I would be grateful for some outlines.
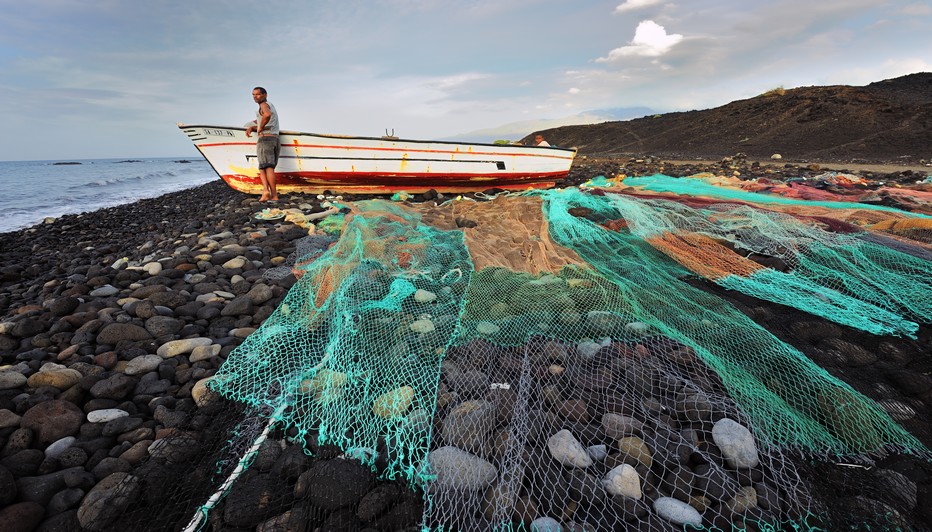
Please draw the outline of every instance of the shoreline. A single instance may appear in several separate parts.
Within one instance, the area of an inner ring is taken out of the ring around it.
[[[631,175],[650,175],[656,173],[670,172],[675,178],[706,172],[728,174],[738,171],[746,179],[766,178],[779,180],[789,177],[812,176],[831,171],[867,177],[876,182],[913,184],[932,175],[932,164],[856,163],[791,161],[736,157],[727,157],[715,159],[684,159],[630,155],[621,156],[577,155],[568,177],[559,187],[577,185],[600,173],[608,177],[622,167]],[[67,214],[56,217],[50,215],[53,224],[61,220],[69,220],[92,215],[97,212],[128,207],[140,201],[158,201],[162,198],[218,183],[223,184],[223,188],[230,189],[217,177],[207,183],[152,197],[84,212]],[[49,222],[39,222],[33,225],[0,233],[0,237],[22,231],[37,230]],[[312,203],[316,195],[295,194],[295,198],[304,196]],[[380,197],[367,195],[356,197],[360,199]]]

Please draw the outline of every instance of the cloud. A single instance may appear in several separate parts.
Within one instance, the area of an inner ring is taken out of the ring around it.
[[[645,57],[658,57],[664,55],[683,39],[683,34],[667,34],[665,28],[651,20],[646,20],[639,23],[636,29],[635,34],[629,45],[611,50],[607,57],[599,57],[595,62],[613,62],[626,57],[636,56]]]
[[[916,17],[922,17],[932,15],[932,6],[925,4],[910,4],[902,9],[899,13]]]
[[[581,92],[579,88],[573,87],[566,91],[570,94],[578,94]]]
[[[912,16],[925,16],[932,15],[932,6],[925,4],[918,3],[905,6],[900,11],[900,13],[905,15]]]
[[[616,14],[639,9],[662,3],[665,0],[626,0],[625,2],[617,6],[614,11]]]

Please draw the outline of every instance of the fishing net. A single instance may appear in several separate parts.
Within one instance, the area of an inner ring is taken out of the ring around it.
[[[876,459],[901,455],[928,462],[929,450],[884,410],[696,282],[703,278],[727,289],[787,305],[873,334],[912,335],[932,318],[932,277],[921,239],[853,225],[849,216],[834,218],[811,212],[802,216],[731,200],[696,201],[566,189],[428,207],[373,199],[350,206],[338,240],[309,236],[290,270],[298,279],[277,311],[229,357],[207,385],[202,409],[214,408],[214,442],[197,442],[204,453],[177,461],[192,471],[175,483],[186,504],[152,529],[271,530],[599,530],[880,528],[914,526],[915,492],[869,468]],[[115,528],[165,503],[165,480],[142,472],[131,482],[132,502]],[[851,469],[841,478],[823,474],[843,461]]]

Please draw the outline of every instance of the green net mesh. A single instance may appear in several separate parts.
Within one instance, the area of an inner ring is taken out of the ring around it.
[[[672,218],[700,232],[708,213],[695,213],[663,202],[657,210],[657,201],[638,201],[615,195],[596,196],[569,190],[548,195],[547,214],[555,239],[574,248],[607,279],[628,292],[627,301],[637,302],[634,315],[614,311],[632,321],[642,322],[665,337],[685,343],[723,379],[732,396],[752,418],[759,434],[782,446],[794,446],[840,454],[876,451],[880,442],[903,444],[917,449],[917,442],[866,400],[846,400],[856,393],[723,301],[681,282],[685,272],[678,272],[666,257],[654,255],[653,236],[675,234],[677,228],[664,223]],[[642,227],[639,231],[610,231],[589,219],[570,215],[570,209],[582,207],[590,218],[613,220],[622,215],[633,220],[627,226]],[[796,305],[806,296],[817,298],[825,292],[812,284],[807,292],[794,290],[804,282],[784,283],[780,300]],[[774,294],[753,284],[766,284],[752,277],[748,282],[729,282],[738,275],[729,274],[721,284],[759,296]],[[792,241],[778,233],[770,244],[756,246],[778,248]],[[707,267],[725,271],[725,261],[706,260]],[[854,297],[845,297],[845,304],[864,309]],[[764,227],[774,225],[765,213],[760,214]],[[836,256],[831,257],[839,266],[855,268]],[[764,243],[763,231],[747,239]],[[854,324],[874,325],[854,315]],[[917,286],[932,294],[932,284]],[[725,224],[718,232],[727,232],[735,228]],[[671,216],[663,217],[660,209],[669,209]],[[693,250],[693,254],[708,253],[708,249]],[[891,253],[889,263],[902,258]],[[818,265],[828,271],[833,262]],[[832,410],[841,403],[847,405],[839,410]],[[711,243],[703,241],[698,244],[711,247]],[[834,310],[845,310],[843,303]]]
[[[372,458],[382,438],[392,448],[390,475],[401,474],[414,479],[429,449],[429,424],[434,412],[440,364],[455,332],[472,271],[469,256],[459,233],[438,231],[418,224],[416,218],[387,203],[360,204],[359,213],[346,223],[341,239],[320,259],[294,270],[301,278],[272,317],[230,356],[212,385],[225,396],[254,405],[287,406],[280,414],[280,422],[298,428],[300,438],[310,432],[322,443],[334,444]]]
[[[672,527],[781,529],[818,527],[832,512],[799,465],[807,461],[851,460],[864,463],[891,452],[928,458],[928,449],[877,404],[834,377],[717,296],[695,285],[700,276],[735,291],[795,307],[876,334],[911,335],[932,317],[932,278],[920,247],[896,239],[909,254],[858,233],[839,234],[793,215],[732,203],[709,202],[701,204],[567,189],[504,197],[481,203],[458,202],[430,209],[377,200],[356,203],[342,222],[340,240],[312,239],[292,269],[298,280],[279,309],[228,358],[208,386],[223,396],[249,406],[253,415],[271,420],[271,438],[314,454],[330,446],[345,459],[357,461],[424,494],[423,514],[411,526],[437,530],[666,530]],[[863,509],[865,522],[898,527],[896,511],[886,506]],[[223,530],[219,517],[210,526]]]

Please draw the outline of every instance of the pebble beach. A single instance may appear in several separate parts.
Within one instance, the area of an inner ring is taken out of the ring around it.
[[[274,312],[296,280],[288,268],[307,229],[285,219],[261,220],[254,216],[265,208],[298,209],[307,216],[328,212],[327,196],[288,195],[271,205],[231,190],[219,179],[198,187],[92,212],[68,215],[25,229],[0,234],[0,528],[13,531],[106,530],[114,516],[99,508],[115,484],[151,460],[159,440],[175,436],[181,427],[197,434],[217,412],[203,385],[234,350]],[[599,363],[573,372],[572,347],[552,342],[536,348],[554,355],[540,368],[550,381],[550,410],[528,430],[530,460],[541,465],[541,482],[565,485],[582,499],[593,490],[593,480],[581,473],[565,474],[553,462],[591,460],[590,454],[555,456],[552,448],[604,447],[604,441],[624,441],[624,448],[606,447],[597,476],[637,470],[653,503],[662,498],[674,516],[703,505],[744,509],[763,516],[780,511],[779,485],[769,484],[767,473],[716,478],[710,466],[684,450],[689,441],[640,426],[633,413],[604,399],[605,390],[622,384],[599,381]],[[932,327],[921,325],[916,338],[871,335],[772,303],[763,302],[698,281],[696,286],[728,301],[748,317],[881,406],[924,446],[932,448]],[[379,480],[376,474],[329,448],[310,457],[283,446],[266,446],[258,458],[257,485],[271,477],[287,479],[273,497],[313,499],[313,493],[328,489],[339,500],[283,516],[254,511],[269,494],[243,489],[232,492],[225,511],[212,517],[216,530],[292,530],[309,521],[322,530],[418,530],[423,510],[420,496],[401,483]],[[869,499],[842,490],[847,477],[822,474],[817,488],[857,507],[873,504],[908,509],[911,521],[932,526],[932,463],[917,457],[892,454],[861,475],[878,487]],[[671,163],[653,159],[578,159],[565,185],[576,185],[599,175],[689,175],[705,172],[782,180],[819,175],[826,170],[816,165],[768,165],[737,159],[707,163]],[[465,397],[514,393],[489,387],[466,349],[451,352],[441,376],[441,391],[454,391]],[[697,398],[669,416],[696,422],[695,444],[712,439],[713,421],[740,417],[729,405],[707,404],[711,418],[695,419]],[[456,416],[483,414],[458,410],[453,402],[439,410],[435,431],[454,444],[445,453],[486,445],[456,431]],[[619,502],[617,530],[637,523],[660,530],[671,525],[651,512],[647,503]],[[674,344],[645,345],[646,357],[682,357],[691,379],[715,380],[688,362],[689,353]],[[928,176],[911,170],[880,174],[861,170],[851,173],[888,184],[921,182]],[[555,499],[545,508],[517,505],[524,514],[512,517],[527,522],[567,510]],[[651,478],[652,461],[665,461],[662,470],[685,472],[675,478]],[[707,498],[686,503],[677,494],[702,484]],[[408,200],[428,206],[451,199],[429,192]],[[497,354],[503,368],[515,362],[511,352]],[[558,391],[569,388],[587,392],[563,397]],[[632,390],[640,384],[633,375],[625,383]],[[893,206],[896,196],[880,198]],[[684,488],[676,478],[691,478]],[[367,198],[341,197],[342,202]]]

